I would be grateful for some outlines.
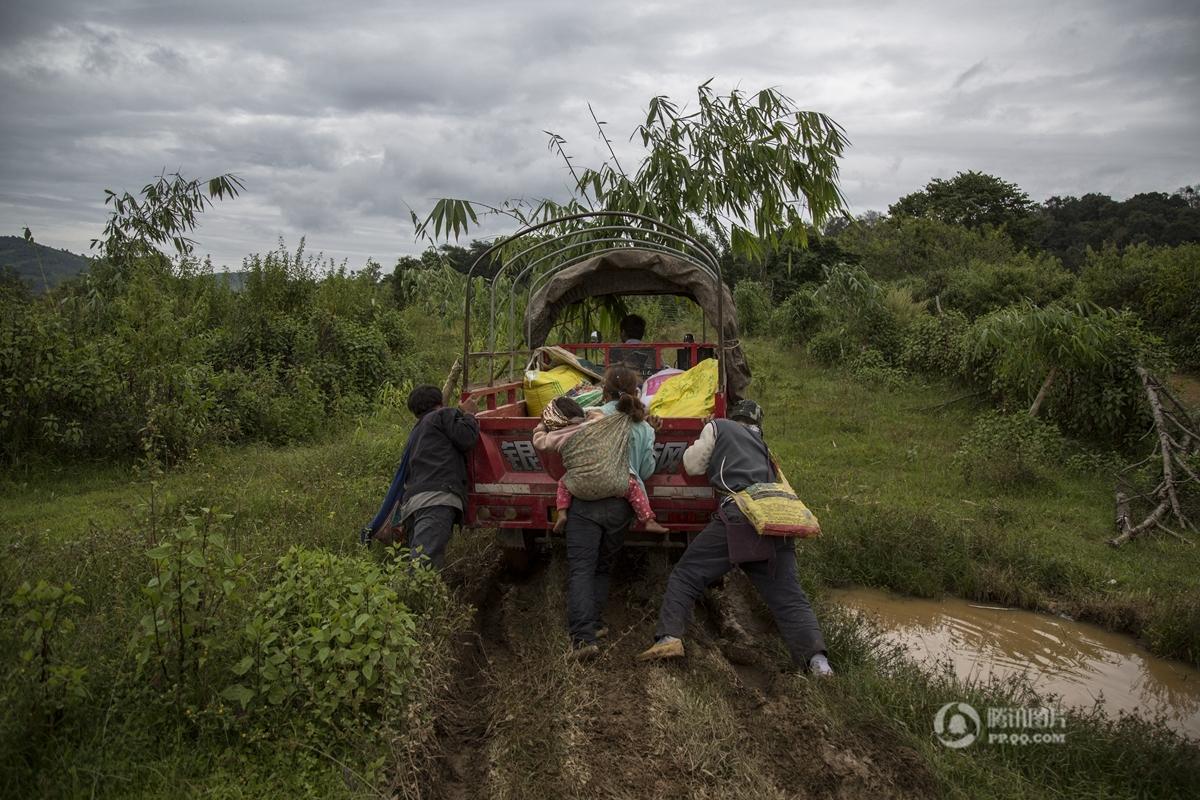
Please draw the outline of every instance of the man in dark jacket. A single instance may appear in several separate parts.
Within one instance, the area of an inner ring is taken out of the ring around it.
[[[710,523],[697,535],[671,573],[660,610],[655,644],[637,657],[642,661],[669,659],[684,656],[683,637],[694,604],[706,588],[738,565],[748,575],[773,615],[794,662],[818,675],[832,675],[819,625],[797,577],[794,541],[789,538],[760,536],[728,496]],[[684,469],[691,475],[706,474],[716,491],[728,494],[756,484],[774,482],[777,478],[761,429],[763,411],[755,402],[746,400],[734,405],[730,419],[711,420],[683,456]]]
[[[441,390],[437,386],[423,385],[415,388],[408,398],[407,407],[418,418],[410,440],[406,480],[400,503],[399,519],[404,523],[413,560],[426,557],[435,569],[441,569],[454,524],[461,519],[467,496],[467,477],[466,454],[478,443],[479,425],[474,416],[475,404],[468,402],[460,408],[444,407]]]

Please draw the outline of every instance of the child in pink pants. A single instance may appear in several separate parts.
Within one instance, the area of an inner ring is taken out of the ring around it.
[[[535,449],[559,452],[567,440],[592,419],[585,416],[584,409],[572,398],[561,396],[547,404],[542,415],[542,421],[533,432],[533,442]],[[639,522],[643,524],[645,530],[654,533],[668,533],[669,529],[657,522],[644,488],[635,475],[631,473],[625,497],[632,507]],[[556,502],[557,515],[554,529],[557,533],[564,530],[572,498],[563,478],[557,483]]]

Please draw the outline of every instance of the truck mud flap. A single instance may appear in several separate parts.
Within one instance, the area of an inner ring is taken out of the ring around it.
[[[502,528],[497,530],[497,540],[503,549],[526,549],[526,544],[523,530],[512,528]]]

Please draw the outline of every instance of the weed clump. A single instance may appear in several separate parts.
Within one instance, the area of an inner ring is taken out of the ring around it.
[[[427,584],[425,568],[400,560],[380,565],[361,557],[338,556],[328,552],[293,548],[278,561],[272,581],[256,596],[256,611],[242,631],[245,655],[232,667],[239,680],[224,690],[221,696],[261,715],[273,709],[288,710],[314,722],[338,727],[367,716],[389,719],[400,709],[417,672],[417,622],[402,600],[398,585],[410,596],[413,588],[405,585],[415,573],[417,585]]]
[[[963,440],[952,460],[967,482],[982,482],[1005,486],[1029,486],[1043,483],[1050,478],[1049,469],[1059,461],[1064,447],[1063,438],[1057,427],[1024,413],[1006,414],[992,412],[981,417]]]

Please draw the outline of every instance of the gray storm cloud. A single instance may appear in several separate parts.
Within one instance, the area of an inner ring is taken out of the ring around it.
[[[748,3],[731,12],[716,2],[558,4],[529,2],[444,4],[287,2],[91,3],[45,0],[6,6],[0,13],[0,233],[14,234],[27,224],[44,243],[81,251],[104,224],[103,189],[136,190],[164,168],[200,177],[232,170],[246,180],[247,193],[206,213],[196,239],[219,262],[236,268],[245,254],[309,236],[309,248],[358,265],[369,255],[389,265],[398,254],[415,250],[408,210],[426,211],[439,195],[496,202],[512,196],[565,198],[570,176],[546,146],[545,128],[564,134],[578,163],[593,164],[603,157],[586,106],[593,103],[628,166],[639,151],[627,138],[652,94],[684,101],[710,76],[719,90],[778,86],[804,107],[824,111],[844,125],[854,145],[843,162],[843,189],[854,210],[880,209],[934,177],[977,168],[1016,182],[1035,198],[1098,191],[1120,196],[1200,182],[1200,157],[1192,143],[1200,116],[1200,14],[1191,2],[841,3]]]

